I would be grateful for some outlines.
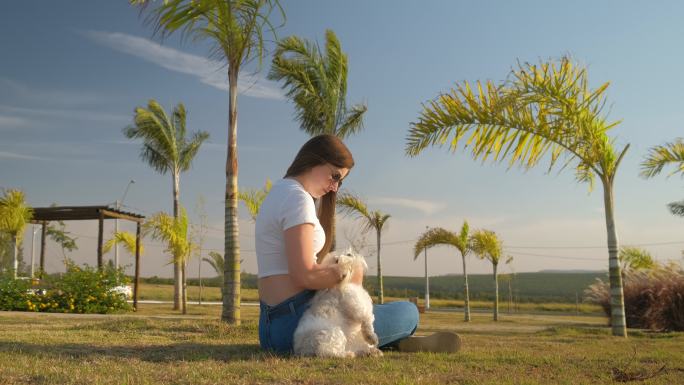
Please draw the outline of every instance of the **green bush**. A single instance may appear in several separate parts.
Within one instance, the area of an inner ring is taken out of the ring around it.
[[[31,287],[31,281],[19,279],[14,279],[12,272],[7,272],[0,275],[0,310],[9,310],[34,311],[29,293]]]
[[[131,306],[127,303],[125,295],[114,290],[115,287],[128,284],[129,280],[123,273],[122,269],[116,269],[110,266],[105,267],[99,270],[88,266],[80,267],[71,262],[67,262],[67,272],[59,276],[51,276],[37,286],[32,286],[30,281],[24,280],[16,280],[9,276],[0,276],[0,310],[9,310],[78,313],[108,313],[120,311],[131,310]]]

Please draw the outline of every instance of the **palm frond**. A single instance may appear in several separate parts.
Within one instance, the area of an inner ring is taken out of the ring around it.
[[[371,216],[368,209],[366,204],[359,197],[352,194],[348,192],[343,192],[338,196],[337,201],[338,211],[346,215],[350,215],[359,217],[364,219],[370,222]]]
[[[469,225],[467,221],[464,221],[461,229],[456,239],[456,243],[455,245],[461,253],[463,257],[467,256],[471,250],[470,240],[469,233]]]
[[[363,128],[363,117],[367,109],[365,105],[356,105],[350,108],[346,104],[347,82],[347,56],[342,50],[339,40],[333,31],[327,29],[326,36],[325,50],[321,51],[318,44],[293,35],[278,42],[268,77],[272,80],[281,81],[287,97],[292,100],[295,108],[295,118],[300,124],[301,129],[311,135],[332,134],[343,138],[357,132]]]
[[[150,99],[147,108],[139,107],[135,109],[134,125],[127,127],[123,130],[125,136],[131,139],[142,139],[143,143],[140,154],[141,159],[145,161],[156,171],[160,173],[188,171],[203,142],[209,138],[209,133],[202,131],[194,132],[191,138],[187,139],[186,120],[186,111],[184,106],[181,102],[175,107],[171,117],[166,113],[161,105],[156,100]]]
[[[622,270],[631,270],[650,269],[656,266],[656,262],[652,256],[647,250],[636,247],[625,246],[620,248],[618,258],[622,266]]]
[[[214,251],[209,251],[209,258],[205,257],[202,260],[206,262],[214,269],[218,276],[223,277],[224,271],[224,260],[223,256],[219,253]]]
[[[684,201],[680,201],[678,202],[674,202],[667,204],[668,208],[673,215],[682,216],[684,216]]]
[[[496,86],[491,80],[484,84],[463,82],[449,92],[424,105],[418,122],[412,123],[407,138],[406,153],[410,156],[416,156],[429,146],[447,146],[452,151],[456,151],[462,143],[464,148],[471,147],[471,155],[475,160],[500,162],[507,158],[509,168],[516,164],[526,169],[533,167],[547,156],[550,161],[549,171],[563,155],[577,162],[577,177],[579,181],[592,182],[594,174],[610,177],[614,174],[617,157],[606,131],[618,123],[608,123],[601,114],[605,100],[604,93],[607,87],[607,83],[594,90],[588,89],[586,70],[574,66],[568,58],[562,58],[559,63],[520,64],[518,68],[512,71],[508,81]]]
[[[103,246],[103,253],[108,253],[114,246],[121,243],[128,253],[135,256],[136,250],[136,236],[129,232],[115,232],[112,238],[105,242]],[[140,247],[140,254],[142,255],[144,252],[144,248],[141,242]]]
[[[374,229],[377,231],[382,231],[386,226],[387,221],[391,216],[378,210],[370,211],[369,210],[366,203],[359,197],[349,192],[342,192],[337,199],[337,210],[344,215],[353,216],[362,221],[362,228],[364,232]]]
[[[187,213],[183,207],[180,207],[180,214],[177,219],[165,213],[161,212],[154,215],[143,225],[146,234],[150,234],[153,239],[166,243],[166,247],[165,252],[172,254],[172,263],[184,263],[190,256],[195,246],[188,234],[188,220]]]
[[[270,191],[272,184],[268,178],[265,185],[263,189],[250,189],[239,191],[238,195],[238,199],[244,203],[253,221],[255,221],[259,213],[261,205],[266,197]]]
[[[678,173],[684,175],[684,140],[681,138],[677,138],[674,142],[668,143],[664,145],[656,146],[650,149],[648,154],[645,159],[641,164],[642,170],[640,175],[645,178],[650,178],[659,174],[665,166],[672,164],[675,168],[668,176]]]
[[[155,8],[151,9],[146,18],[146,23],[154,25],[154,33],[160,35],[163,39],[176,32],[180,32],[182,40],[207,40],[212,44],[210,57],[226,62],[233,70],[238,71],[241,65],[256,58],[260,67],[263,59],[265,33],[270,33],[276,40],[275,31],[276,27],[270,22],[270,15],[276,9],[284,19],[285,14],[279,0],[247,0],[235,1],[213,0],[167,0]],[[135,0],[135,5],[142,5],[142,12],[151,2],[143,0]]]
[[[343,117],[343,118],[338,126],[337,132],[337,136],[341,138],[345,138],[357,133],[364,128],[363,122],[363,118],[367,110],[367,106],[363,104],[358,104],[351,107]]]
[[[24,229],[33,216],[33,211],[31,207],[26,204],[25,195],[22,191],[14,189],[3,190],[3,194],[0,198],[0,231],[8,233],[14,236],[18,241],[22,240]]]
[[[494,265],[498,265],[500,259],[503,251],[502,243],[493,231],[485,230],[476,230],[471,237],[471,246],[474,253],[481,259],[487,259]]]
[[[458,247],[458,236],[454,233],[440,227],[436,227],[428,230],[421,235],[414,246],[414,261],[424,250],[440,245],[448,245]]]
[[[200,131],[202,132],[195,132],[192,137],[188,142],[184,143],[181,149],[179,157],[179,167],[181,171],[186,171],[190,169],[192,162],[196,156],[200,148],[204,141],[208,140],[210,136],[208,132]]]
[[[376,210],[371,213],[371,215],[373,224],[373,228],[374,228],[379,231],[382,231],[383,229],[387,229],[386,225],[388,220],[391,216],[391,215],[383,213],[383,212]]]

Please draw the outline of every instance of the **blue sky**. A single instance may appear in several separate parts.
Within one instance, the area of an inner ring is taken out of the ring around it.
[[[392,214],[388,230],[383,237],[383,271],[390,275],[423,275],[423,261],[413,261],[412,244],[427,225],[457,230],[466,218],[474,228],[494,229],[504,241],[505,253],[514,256],[514,263],[503,271],[535,271],[545,269],[608,269],[601,187],[589,195],[587,186],[575,182],[572,169],[547,174],[544,164],[528,172],[498,164],[474,162],[466,153],[434,148],[411,160],[403,154],[409,122],[416,121],[423,103],[452,88],[457,81],[502,80],[516,63],[569,55],[587,68],[594,87],[608,81],[609,119],[623,121],[613,132],[618,147],[632,143],[616,179],[616,216],[621,243],[644,246],[660,261],[682,259],[684,221],[668,213],[665,204],[682,198],[683,181],[678,177],[644,180],[638,177],[639,164],[649,147],[670,141],[681,135],[684,98],[681,43],[684,27],[678,18],[684,8],[679,2],[660,2],[658,7],[635,2],[445,1],[283,1],[287,19],[277,36],[295,35],[322,42],[325,29],[334,29],[349,57],[348,101],[368,103],[364,131],[347,141],[357,164],[344,186],[368,200],[370,206]],[[224,67],[205,58],[209,46],[170,38],[160,44],[135,10],[124,1],[19,2],[4,5],[0,24],[0,187],[23,189],[32,206],[105,204],[120,199],[129,180],[134,179],[125,201],[128,209],[146,214],[171,210],[171,176],[157,174],[138,158],[140,144],[125,139],[120,130],[131,123],[134,108],[154,98],[170,110],[181,101],[188,109],[188,128],[208,131],[212,138],[201,150],[191,170],[181,176],[181,200],[197,222],[196,202],[204,196],[209,224],[205,248],[222,249],[224,172],[228,106]],[[272,58],[268,55],[260,73],[251,65],[241,76],[238,127],[240,187],[261,187],[266,178],[280,178],[306,137],[293,119],[293,110],[277,84],[264,79]],[[68,229],[78,236],[80,249],[73,257],[79,262],[95,263],[96,222],[69,223]],[[453,250],[439,248],[429,251],[430,275],[460,273],[460,258]],[[256,272],[252,223],[242,210],[241,239],[245,271]],[[142,274],[171,275],[171,269],[158,244],[149,243]],[[61,250],[48,246],[48,271],[61,269]],[[353,221],[341,220],[339,238],[353,237]],[[470,272],[489,273],[490,266],[471,257]],[[30,254],[30,234],[27,230],[26,252]],[[371,274],[377,267],[373,257],[369,262]],[[123,263],[133,263],[122,250]],[[188,271],[197,274],[196,260]]]

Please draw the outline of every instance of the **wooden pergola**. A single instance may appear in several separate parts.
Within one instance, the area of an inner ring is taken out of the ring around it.
[[[99,220],[98,233],[97,256],[97,264],[98,268],[102,268],[103,262],[103,224],[105,219],[120,219],[136,222],[135,276],[134,280],[133,301],[133,306],[137,310],[138,291],[139,281],[141,224],[144,220],[144,216],[136,213],[126,212],[106,206],[64,206],[62,207],[49,207],[33,208],[33,217],[31,222],[42,225],[41,237],[40,260],[40,267],[41,271],[45,271],[45,251],[47,223],[51,221],[94,220]]]

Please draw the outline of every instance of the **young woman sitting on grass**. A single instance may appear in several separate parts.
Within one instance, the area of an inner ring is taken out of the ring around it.
[[[299,151],[286,173],[284,178],[274,183],[270,192],[263,202],[256,220],[255,246],[258,266],[258,282],[260,302],[259,337],[262,348],[281,353],[291,353],[293,349],[293,334],[303,313],[317,290],[333,287],[343,279],[343,272],[335,265],[323,266],[319,263],[331,249],[333,221],[337,191],[354,165],[352,154],[340,139],[332,135],[320,135],[309,140]],[[403,351],[427,351],[454,352],[460,348],[460,340],[457,334],[442,332],[426,337],[412,337],[418,325],[418,311],[413,303],[401,301],[374,306],[374,330],[378,337],[380,348],[393,348]],[[352,282],[361,286],[364,271],[353,271]],[[315,200],[320,200],[317,214]]]

